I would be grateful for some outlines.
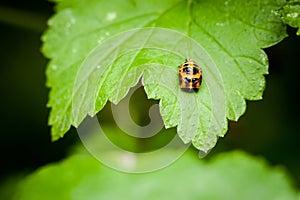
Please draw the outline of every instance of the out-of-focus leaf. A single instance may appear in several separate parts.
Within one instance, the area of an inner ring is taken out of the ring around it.
[[[242,152],[236,151],[237,152],[224,153],[217,156],[208,161],[198,159],[190,154],[186,154],[172,165],[159,171],[153,173],[139,174],[129,174],[116,171],[102,165],[95,159],[87,155],[75,155],[70,157],[59,163],[52,164],[44,167],[38,170],[24,180],[16,195],[16,200],[38,200],[42,199],[47,200],[69,200],[67,199],[78,200],[86,199],[90,200],[111,199],[191,199],[200,199],[221,200],[228,199],[233,200],[237,199],[250,200],[264,200],[269,199],[296,200],[298,194],[293,188],[290,179],[282,168],[268,166],[264,160],[250,156]]]

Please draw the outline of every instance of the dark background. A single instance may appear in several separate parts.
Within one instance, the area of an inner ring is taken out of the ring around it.
[[[78,139],[74,129],[63,139],[53,143],[51,142],[50,129],[47,125],[47,118],[50,110],[46,107],[49,89],[45,85],[46,80],[45,71],[47,61],[40,52],[41,42],[40,38],[42,33],[47,27],[47,20],[53,13],[54,5],[48,1],[33,0],[20,2],[15,1],[0,2],[0,61],[1,65],[0,72],[0,88],[1,96],[0,103],[2,115],[0,120],[1,128],[0,152],[2,152],[0,170],[0,177],[4,177],[10,174],[34,169],[49,162],[58,160],[65,156],[68,150],[68,146]]]
[[[66,156],[71,145],[79,141],[75,130],[73,128],[62,140],[52,143],[50,137],[50,129],[47,125],[49,110],[46,106],[49,89],[45,87],[46,78],[45,71],[47,61],[40,52],[41,43],[40,38],[42,33],[46,28],[46,20],[53,14],[54,6],[50,1],[33,0],[20,2],[19,1],[1,1],[0,6],[0,90],[1,94],[0,103],[2,113],[0,121],[0,147],[1,153],[0,178],[2,179],[14,174],[30,172],[38,167],[61,159]],[[280,43],[265,50],[269,58],[270,68],[263,100],[254,102],[247,102],[248,106],[246,112],[238,122],[230,122],[228,132],[224,138],[220,138],[217,145],[208,156],[213,156],[219,152],[228,151],[232,149],[241,149],[251,154],[262,156],[271,164],[284,166],[292,177],[299,188],[300,184],[300,131],[299,86],[299,74],[300,38],[296,36],[296,30],[289,27],[288,31],[289,37]]]

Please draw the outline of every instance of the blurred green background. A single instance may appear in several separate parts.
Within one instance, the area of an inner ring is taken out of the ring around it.
[[[80,141],[74,128],[62,139],[56,142],[52,143],[50,139],[50,129],[47,125],[47,119],[49,111],[46,107],[49,89],[45,85],[46,80],[45,71],[47,61],[40,52],[41,43],[40,38],[43,31],[47,28],[46,21],[53,14],[54,6],[51,2],[38,0],[18,1],[7,0],[0,3],[0,61],[1,65],[0,80],[0,87],[1,95],[0,102],[2,114],[0,119],[1,127],[0,136],[1,134],[0,147],[2,152],[0,170],[0,179],[5,180],[13,175],[22,176],[48,163],[60,160],[66,156],[71,146]],[[266,49],[269,58],[270,68],[263,100],[254,102],[247,102],[248,106],[246,112],[238,122],[230,122],[228,132],[224,138],[220,138],[217,145],[207,157],[211,157],[221,152],[229,151],[233,149],[241,149],[253,155],[263,156],[270,164],[284,166],[295,182],[296,187],[300,188],[300,148],[299,144],[300,138],[300,98],[298,93],[300,89],[299,79],[300,67],[299,53],[300,49],[300,38],[295,35],[295,29],[288,28],[289,37],[276,46]],[[145,112],[149,111],[145,107]]]

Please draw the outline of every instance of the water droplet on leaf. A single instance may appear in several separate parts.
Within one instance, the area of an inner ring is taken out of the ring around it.
[[[112,21],[116,19],[117,15],[117,13],[115,12],[109,12],[106,14],[106,18],[104,18],[108,21]]]
[[[51,69],[54,70],[58,69],[57,68],[57,66],[55,65],[51,65]]]

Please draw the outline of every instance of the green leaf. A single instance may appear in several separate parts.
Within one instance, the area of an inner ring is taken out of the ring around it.
[[[78,126],[88,113],[92,116],[102,109],[108,100],[116,104],[125,96],[130,87],[134,86],[142,75],[142,82],[149,98],[160,99],[160,110],[166,128],[177,126],[179,135],[185,143],[192,141],[195,147],[206,152],[214,146],[218,136],[224,136],[227,129],[227,119],[236,120],[244,113],[246,108],[245,99],[252,100],[261,99],[265,83],[264,74],[268,74],[268,63],[266,55],[262,49],[278,43],[286,36],[285,28],[275,11],[282,7],[285,1],[281,0],[225,1],[221,0],[211,1],[192,1],[172,0],[158,1],[154,0],[146,1],[119,0],[109,1],[92,0],[86,1],[62,0],[57,2],[57,13],[49,21],[50,27],[43,36],[43,52],[50,60],[47,70],[48,86],[51,87],[50,98],[48,105],[51,109],[49,123],[52,127],[52,137],[54,141],[64,135],[71,125]],[[203,68],[203,83],[198,93],[190,94],[179,91],[177,68],[187,57],[193,58]],[[144,28],[147,27],[160,27],[166,29],[144,29],[130,32],[133,28]],[[168,31],[167,36],[158,33]]]
[[[15,191],[15,199],[29,200],[42,199],[48,200],[59,199],[66,200],[87,199],[91,200],[98,199],[164,199],[241,199],[245,200],[260,199],[273,199],[296,200],[297,194],[293,187],[290,179],[286,173],[282,168],[268,166],[264,160],[256,158],[241,152],[233,152],[221,154],[208,161],[198,159],[191,153],[186,154],[169,167],[153,173],[134,175],[116,171],[100,164],[93,158],[87,155],[74,155],[58,163],[52,164],[41,168],[23,180],[20,184],[19,189]]]
[[[291,26],[291,27],[298,28],[297,35],[300,35],[300,29],[299,31],[300,23],[300,1],[298,0],[290,0],[292,1],[288,1],[279,11],[279,15],[280,14],[283,21],[285,23]]]

